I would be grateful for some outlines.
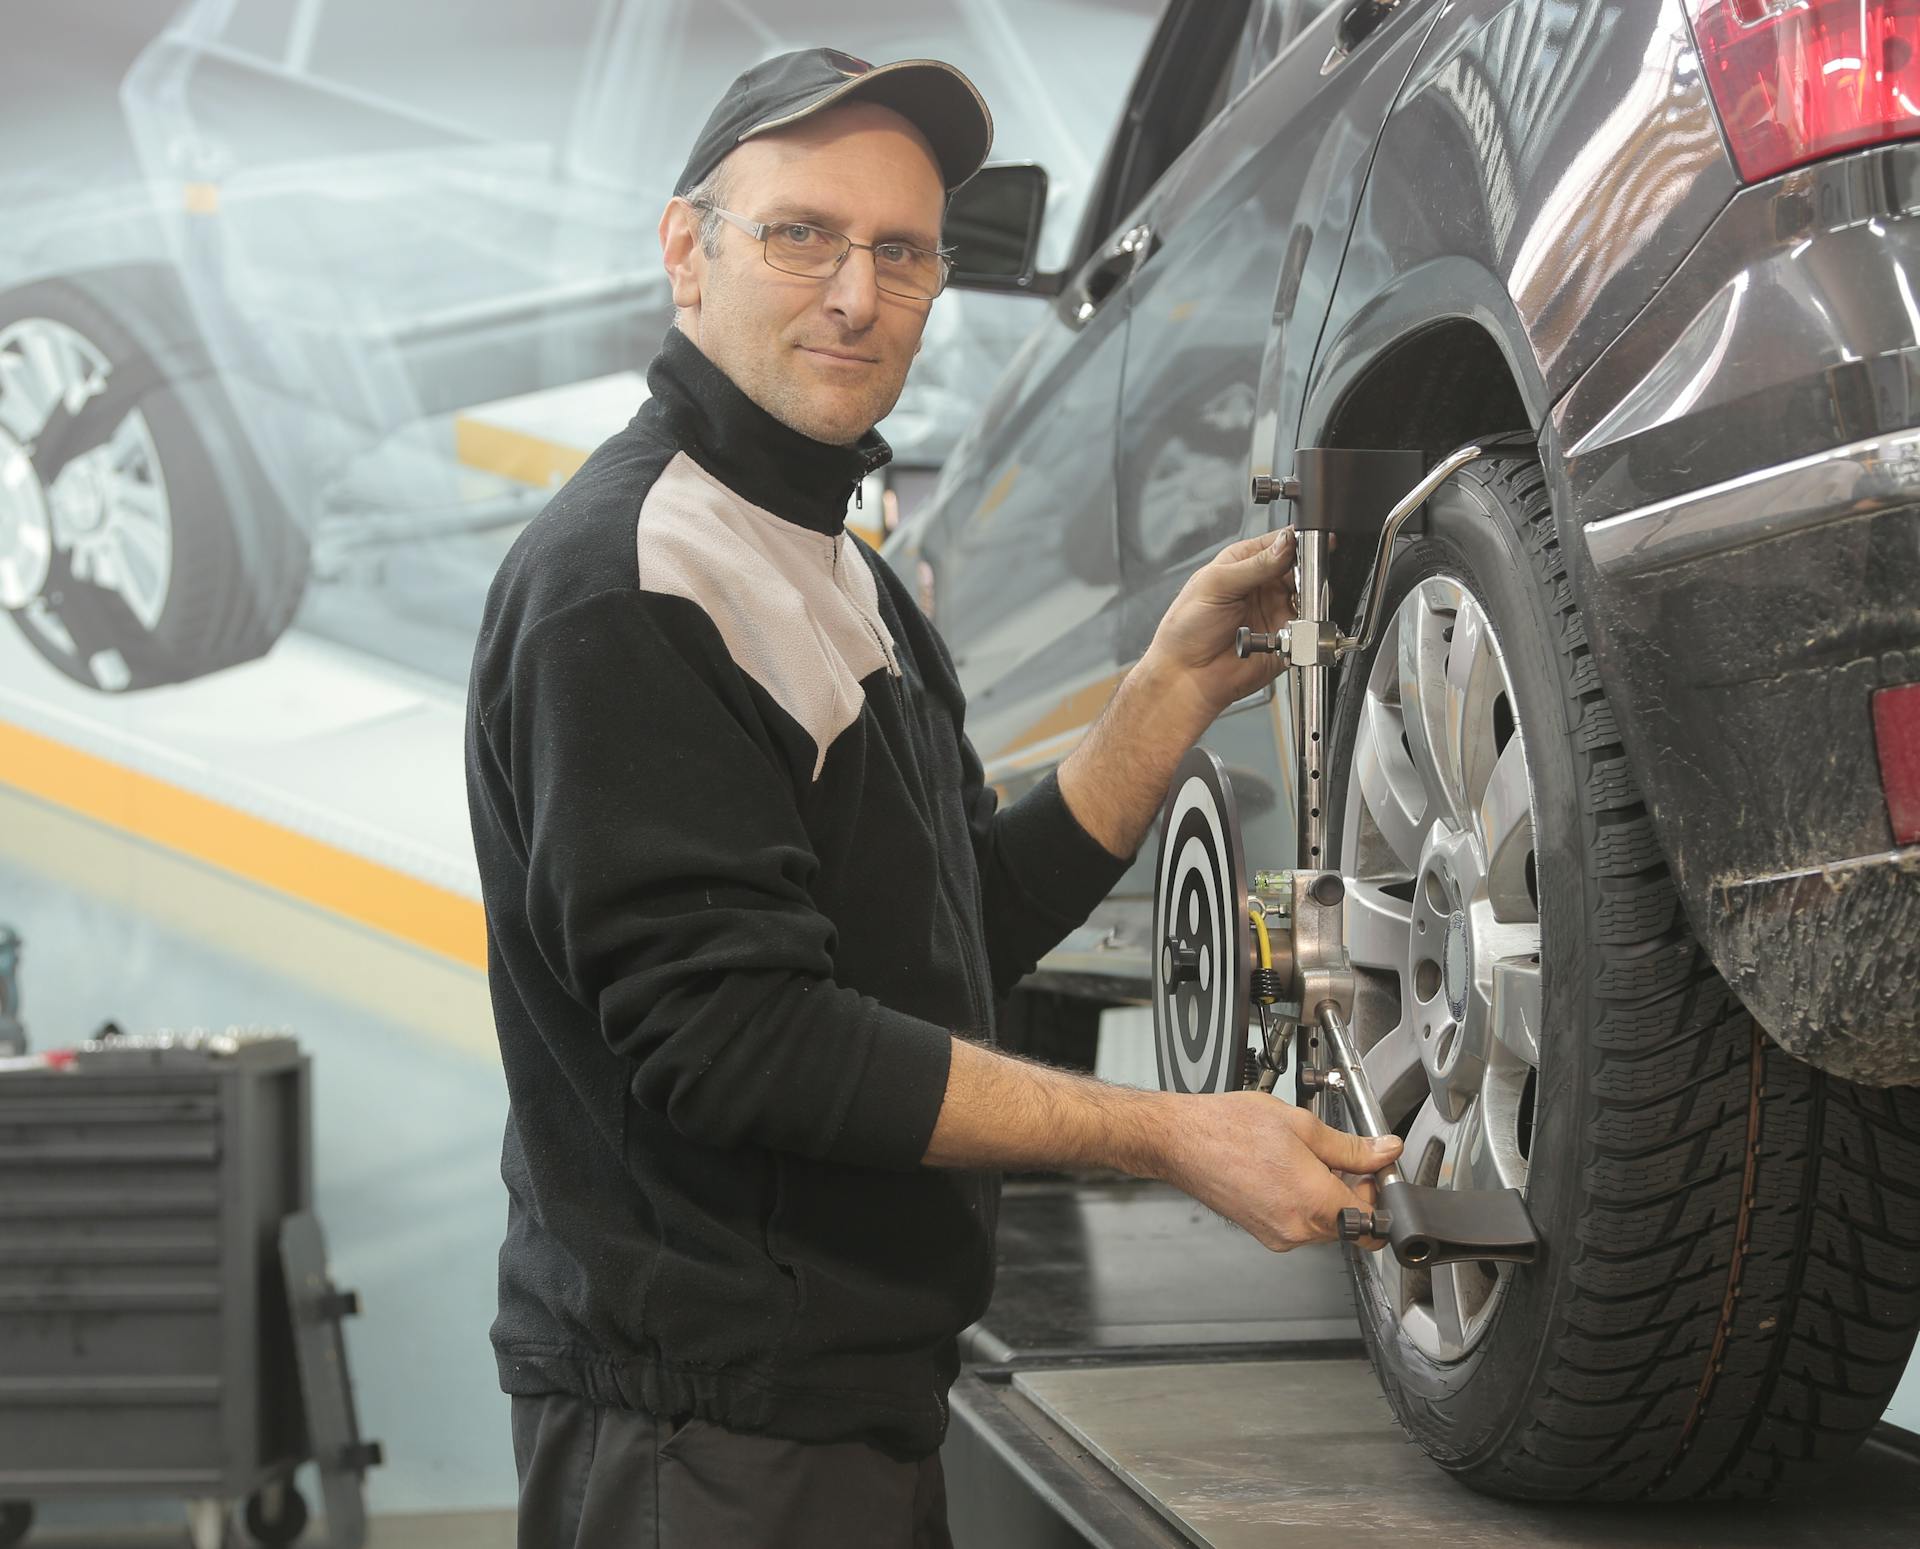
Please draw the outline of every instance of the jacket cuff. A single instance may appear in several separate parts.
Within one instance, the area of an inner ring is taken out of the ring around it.
[[[867,1058],[825,1156],[836,1163],[880,1168],[909,1169],[923,1162],[945,1095],[950,1064],[952,1035],[945,1028],[869,1003]]]
[[[1039,913],[1051,918],[1064,931],[1081,924],[1114,887],[1133,863],[1133,856],[1117,858],[1084,829],[1063,798],[1055,771],[1004,811],[997,848],[1010,877]]]

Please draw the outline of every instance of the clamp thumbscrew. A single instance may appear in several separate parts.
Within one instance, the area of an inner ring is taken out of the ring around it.
[[[1245,659],[1256,653],[1271,653],[1284,652],[1287,648],[1287,634],[1285,625],[1281,630],[1271,633],[1256,632],[1243,625],[1235,633],[1235,653],[1238,658]]]
[[[1300,491],[1298,480],[1293,478],[1280,479],[1267,475],[1254,475],[1251,481],[1251,498],[1255,505],[1267,505],[1279,500],[1293,502],[1298,500]]]
[[[1346,1242],[1356,1242],[1366,1238],[1386,1239],[1391,1227],[1391,1214],[1383,1209],[1370,1211],[1348,1206],[1339,1212],[1337,1227],[1339,1239]]]

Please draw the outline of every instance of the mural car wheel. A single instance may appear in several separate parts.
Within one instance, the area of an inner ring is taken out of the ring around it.
[[[120,692],[191,679],[262,655],[285,629],[304,587],[307,553],[304,537],[279,505],[239,430],[224,390],[192,333],[178,285],[164,269],[132,268],[40,281],[0,294],[0,601],[35,649],[62,672],[97,691]]]
[[[1477,462],[1431,499],[1424,528],[1389,568],[1377,646],[1347,659],[1333,720],[1332,828],[1348,890],[1347,939],[1356,970],[1354,1033],[1413,1182],[1465,1189],[1523,1187],[1544,1247],[1539,1263],[1417,1270],[1349,1249],[1362,1333],[1396,1419],[1443,1468],[1486,1492],[1522,1498],[1679,1499],[1753,1496],[1811,1479],[1849,1453],[1876,1423],[1901,1377],[1920,1319],[1920,1091],[1857,1088],[1789,1058],[1766,1038],[1694,941],[1590,655],[1540,463],[1513,457]]]
[[[1233,1091],[1242,1085],[1246,1058],[1251,954],[1246,866],[1236,810],[1223,763],[1205,748],[1194,748],[1178,767],[1163,814],[1155,879],[1152,944],[1155,1044],[1160,1084],[1164,1090],[1189,1093]]]

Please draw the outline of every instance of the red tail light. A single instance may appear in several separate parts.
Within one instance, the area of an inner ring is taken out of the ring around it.
[[[1920,5],[1914,0],[1685,0],[1708,84],[1741,176],[1751,182],[1846,149],[1920,134]]]

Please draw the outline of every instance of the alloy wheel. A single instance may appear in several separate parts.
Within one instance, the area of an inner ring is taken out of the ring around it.
[[[1541,937],[1534,839],[1534,802],[1516,701],[1499,640],[1483,607],[1459,580],[1443,575],[1422,579],[1396,609],[1371,666],[1349,768],[1342,846],[1348,944],[1355,971],[1355,1027],[1365,1067],[1390,1124],[1406,1139],[1402,1169],[1412,1183],[1471,1190],[1525,1189],[1538,1078],[1541,1010]],[[1381,1278],[1382,1300],[1415,1346],[1438,1363],[1461,1359],[1486,1335],[1510,1269],[1484,1262],[1409,1269],[1382,1253],[1362,1256],[1363,1272]]]

